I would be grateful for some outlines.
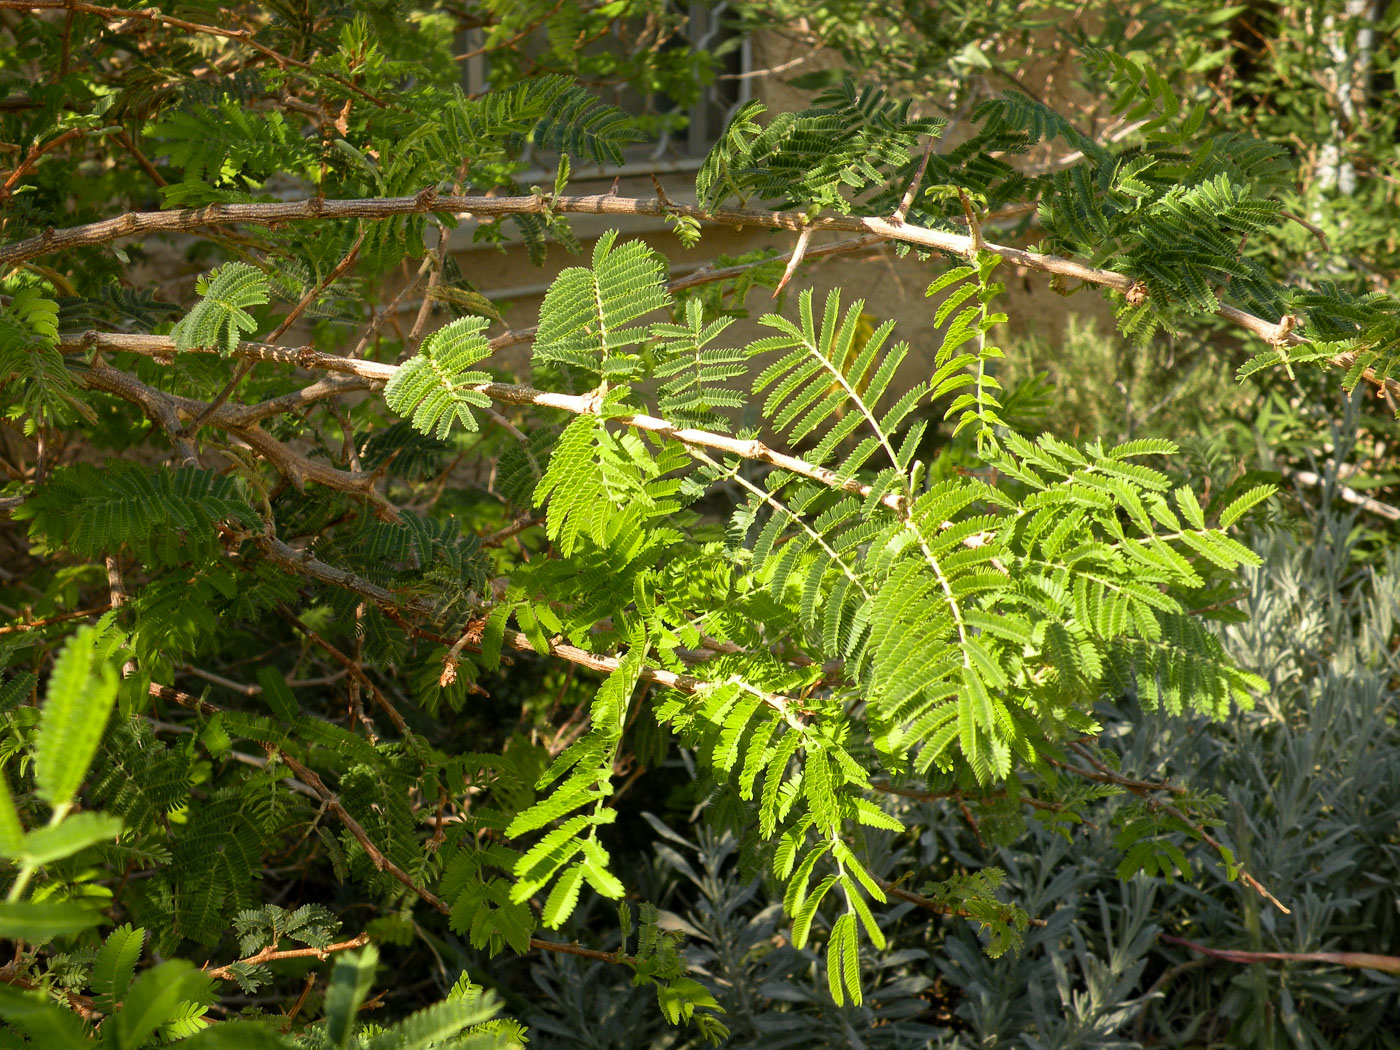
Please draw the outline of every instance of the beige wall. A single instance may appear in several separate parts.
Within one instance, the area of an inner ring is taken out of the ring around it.
[[[793,249],[795,234],[705,226],[699,246],[684,249],[666,224],[657,217],[575,216],[570,223],[585,248],[581,259],[552,244],[544,268],[532,267],[517,240],[503,256],[495,247],[471,244],[472,221],[468,220],[453,234],[449,247],[463,274],[499,306],[512,328],[535,323],[543,292],[554,275],[567,266],[586,264],[593,240],[608,228],[617,228],[624,238],[641,237],[669,260],[673,278],[695,271],[719,254],[735,255],[769,245],[782,254]],[[811,286],[820,300],[832,286],[843,288],[843,302],[864,298],[866,311],[878,320],[896,319],[896,337],[912,344],[911,360],[927,365],[940,341],[930,322],[934,304],[924,297],[925,287],[947,261],[920,262],[911,254],[900,260],[888,247],[855,255],[842,255],[808,264],[794,277],[786,297],[786,311],[791,317],[796,291]],[[1085,313],[1111,320],[1111,310],[1093,290],[1066,298],[1051,291],[1045,276],[1007,268],[999,276],[1008,289],[1000,307],[1012,320],[997,338],[1005,344],[1033,334],[1057,345],[1070,313]],[[753,69],[769,69],[807,55],[801,66],[751,80],[754,94],[776,111],[803,108],[810,96],[786,84],[782,78],[833,65],[837,57],[821,51],[813,56],[803,43],[784,35],[760,33],[751,40]],[[617,186],[620,196],[654,197],[650,172],[654,169],[670,198],[694,203],[693,185],[697,159],[658,165],[635,164]],[[1087,109],[1085,99],[1074,97],[1065,54],[1048,48],[1045,57],[1025,73],[1073,110]],[[581,194],[609,192],[614,176],[576,173],[570,192]],[[527,375],[528,347],[508,351],[499,364]],[[755,315],[774,306],[758,288],[749,294],[748,310]],[[760,330],[749,322],[729,329],[733,339],[753,338]],[[940,143],[955,144],[971,130],[955,122]],[[549,185],[553,175],[541,173],[522,182]],[[988,85],[985,93],[998,94],[1004,85]],[[416,312],[417,304],[405,303],[405,310]]]

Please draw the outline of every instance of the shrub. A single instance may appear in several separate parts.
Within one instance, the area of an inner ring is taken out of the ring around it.
[[[680,89],[693,66],[639,45],[619,67],[581,47],[621,9],[561,14],[540,56],[521,43],[535,24],[496,23],[500,76],[478,97],[454,83],[451,15],[432,8],[239,6],[248,28],[161,13],[3,0],[16,48],[2,68],[24,95],[0,117],[25,151],[7,177],[0,371],[14,457],[3,499],[17,569],[6,569],[0,851],[13,870],[0,928],[18,947],[0,992],[10,1042],[148,1044],[413,1047],[520,1043],[519,989],[493,977],[489,959],[534,951],[609,962],[649,989],[668,1023],[720,1042],[726,1009],[757,1040],[789,1024],[710,986],[620,860],[670,833],[640,817],[639,797],[665,797],[664,821],[693,806],[733,834],[746,871],[769,874],[755,938],[782,914],[792,950],[755,966],[760,996],[800,961],[818,983],[782,992],[833,1019],[880,1001],[891,1041],[928,1037],[890,936],[933,915],[974,918],[993,958],[1072,931],[1034,870],[956,862],[924,876],[956,829],[908,799],[987,806],[979,834],[1008,843],[1027,807],[1056,827],[1093,819],[1094,802],[1127,789],[1113,841],[1119,877],[1191,874],[1190,839],[1206,842],[1242,896],[1282,909],[1239,827],[1212,835],[1224,797],[1117,772],[1136,745],[1104,698],[1237,725],[1269,683],[1225,648],[1211,621],[1230,618],[1237,570],[1260,559],[1232,533],[1274,490],[1248,473],[1205,493],[1164,438],[1066,440],[1021,432],[1021,395],[997,381],[1005,265],[1105,288],[1131,340],[1221,320],[1262,339],[1242,376],[1342,364],[1346,383],[1396,389],[1396,301],[1330,281],[1294,285],[1255,246],[1276,233],[1290,169],[1282,148],[1239,136],[1202,135],[1203,108],[1183,104],[1153,68],[1107,51],[1089,59],[1120,91],[1116,112],[1143,122],[1132,142],[1096,143],[1042,103],[1014,93],[976,107],[976,133],[943,154],[930,149],[943,124],[874,88],[843,80],[794,113],[743,104],[697,172],[696,203],[568,193],[574,162],[616,166],[645,129],[550,65]],[[489,335],[489,310],[446,255],[448,231],[469,215],[480,238],[580,248],[568,217],[602,213],[663,217],[691,248],[717,223],[788,231],[792,253],[671,282],[657,250],[607,231],[548,285],[536,328]],[[787,286],[819,233],[855,233],[822,254],[888,241],[927,267],[936,343],[931,374],[907,382],[909,345],[838,289],[757,316],[760,339],[731,339],[732,308],[680,293],[713,280]],[[1096,1031],[1119,1026],[1148,932],[1143,902],[1085,1011]],[[133,235],[174,237],[200,271],[191,296],[158,282]],[[599,899],[621,902],[615,932],[595,947],[544,936]],[[995,243],[993,215],[1036,204],[1045,236],[1035,252]],[[1027,177],[1001,155],[1054,142],[1079,156],[1056,171]],[[527,144],[557,165],[552,189],[517,185]],[[401,271],[424,296],[409,331],[391,333]],[[532,386],[500,372],[494,351],[529,342]],[[371,997],[381,953],[405,979]],[[717,960],[737,949],[695,924]],[[336,957],[322,992],[312,963]],[[435,302],[456,316],[429,330]],[[383,1025],[359,1013],[388,1002]]]

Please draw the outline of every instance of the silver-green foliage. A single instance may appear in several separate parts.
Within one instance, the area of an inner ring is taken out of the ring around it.
[[[1394,978],[1378,970],[1283,961],[1249,966],[1205,957],[1159,939],[1163,932],[1221,948],[1288,953],[1385,950],[1400,933],[1392,840],[1400,809],[1400,705],[1392,641],[1400,609],[1400,560],[1388,553],[1372,571],[1354,572],[1364,531],[1357,514],[1333,510],[1325,496],[1298,537],[1276,532],[1254,538],[1262,564],[1245,570],[1247,618],[1219,630],[1225,653],[1268,678],[1270,690],[1253,710],[1221,723],[1106,705],[1105,735],[1121,753],[1124,774],[1167,778],[1217,794],[1223,840],[1248,847],[1250,861],[1294,912],[1288,916],[1235,891],[1210,870],[1192,866],[1171,880],[1140,875],[1122,883],[1113,875],[1120,829],[1148,814],[1142,800],[1110,787],[1091,824],[1065,825],[1045,810],[1019,811],[991,798],[972,803],[989,846],[979,843],[953,800],[885,803],[902,821],[935,829],[917,839],[875,836],[867,844],[872,870],[886,879],[913,868],[941,875],[995,859],[1005,870],[1002,890],[1048,924],[1027,929],[1020,952],[992,959],[976,922],[933,925],[908,904],[880,913],[889,949],[864,959],[866,994],[880,1009],[844,1007],[792,986],[787,974],[812,971],[819,982],[824,964],[818,953],[771,946],[782,920],[736,863],[737,842],[698,827],[689,838],[661,825],[656,853],[664,889],[654,889],[692,944],[739,1043],[777,1047],[939,1046],[954,1050],[1016,1044],[1089,1050],[1215,1045],[1365,1050],[1393,1045]],[[598,965],[549,960],[535,966],[545,997],[526,1019],[567,1046],[583,1046],[566,1021],[579,1008],[573,988],[587,988],[591,1005],[612,1015],[623,1015],[640,996]],[[1163,821],[1160,842],[1185,849],[1189,833]],[[947,1013],[940,1022],[926,991],[936,978]]]

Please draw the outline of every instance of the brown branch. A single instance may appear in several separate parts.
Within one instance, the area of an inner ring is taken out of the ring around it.
[[[777,298],[786,286],[800,265],[806,253],[807,246],[813,232],[811,227],[804,227],[799,234],[795,247],[789,255],[787,264],[779,281],[772,292],[771,298]]]
[[[542,515],[526,514],[510,524],[480,537],[480,545],[484,547],[498,546],[506,540],[523,532],[530,528],[544,523],[545,519]]]
[[[973,797],[958,789],[934,792],[894,786],[888,782],[872,781],[871,788],[885,793],[918,801],[956,800],[976,833],[976,825],[967,809],[967,802],[985,804],[1007,796],[1007,792],[1003,790]],[[1065,805],[1036,798],[1026,794],[1017,794],[1017,801],[1030,808],[1048,812],[1060,813],[1069,810]],[[1073,813],[1083,824],[1091,828],[1098,827],[1078,813]]]
[[[388,108],[385,102],[337,74],[317,69],[311,64],[288,56],[258,42],[248,30],[231,30],[216,26],[192,22],[167,15],[155,9],[126,9],[96,5],[75,0],[0,0],[0,8],[24,10],[64,10],[98,15],[106,20],[122,19],[146,21],[199,34],[217,36],[242,43],[275,62],[281,68],[294,67],[328,79],[372,102],[380,108]]]
[[[660,417],[640,414],[611,418],[612,422],[655,433],[690,446],[710,449],[765,464],[865,497],[871,492],[870,486],[826,468],[771,448],[758,439],[745,439],[677,425]],[[247,342],[239,344],[234,353],[249,359],[270,360],[350,375],[376,382],[388,382],[400,366],[323,353],[310,347],[290,348]],[[576,414],[596,414],[597,399],[589,394],[573,395],[544,391],[517,384],[489,383],[467,387],[503,403],[552,408]],[[61,349],[69,352],[88,347],[138,353],[165,360],[174,352],[174,342],[170,337],[91,332],[59,344]],[[213,424],[226,429],[274,414],[271,401],[255,406],[224,406],[210,419]],[[279,405],[318,399],[340,392],[337,388],[314,386],[275,400]],[[905,498],[893,492],[882,497],[882,503],[896,511],[902,510]],[[182,413],[204,403],[170,398]]]
[[[931,136],[927,142],[924,155],[914,175],[890,220],[896,226],[902,225],[915,198],[918,188],[924,177],[933,149],[935,141]]]
[[[53,989],[49,981],[37,982],[20,976],[15,972],[17,960],[0,967],[0,983],[27,990],[43,990],[51,994],[56,991],[63,996],[70,1009],[83,1019],[90,1022],[100,1020],[104,1015],[94,1007],[94,998],[65,989]]]
[[[368,231],[363,228],[348,251],[324,279],[313,286],[293,308],[268,338],[269,342],[275,343],[316,299],[348,270],[355,262]]]
[[[292,1022],[305,1004],[314,986],[317,976],[314,970],[307,973],[302,990],[298,998],[286,1015],[281,1027],[284,1032],[289,1029]]]
[[[529,942],[531,947],[563,954],[569,954],[599,961],[629,965],[635,965],[635,959],[626,955],[585,948],[575,943],[554,942],[532,937]]]
[[[57,614],[44,618],[23,623],[0,626],[0,635],[22,632],[42,628],[53,624],[100,614],[107,611],[112,605],[102,605],[89,608],[61,614]]]
[[[983,241],[979,229],[970,236],[872,217],[828,215],[811,219],[798,213],[729,208],[711,211],[654,198],[625,198],[607,194],[561,197],[480,197],[443,195],[430,187],[411,197],[347,199],[310,198],[286,202],[224,204],[160,212],[135,212],[85,225],[47,230],[42,234],[0,247],[0,267],[63,250],[101,243],[142,233],[178,231],[229,223],[272,225],[285,222],[330,219],[370,219],[431,212],[466,213],[475,218],[554,212],[624,215],[685,215],[700,221],[733,226],[757,226],[776,229],[855,232],[972,258],[979,249],[992,252],[1014,265],[1124,292],[1142,288],[1133,277],[1060,256],[1039,253]],[[1214,313],[1275,345],[1300,345],[1307,341],[1291,331],[1280,336],[1279,325],[1224,303]],[[1384,379],[1368,369],[1366,379],[1400,394],[1400,382]],[[1349,368],[1355,355],[1341,354],[1332,363]]]
[[[239,960],[235,963],[203,970],[209,977],[222,980],[235,980],[233,967],[240,965],[255,966],[288,959],[309,958],[316,958],[324,962],[332,953],[359,948],[369,943],[369,935],[363,932],[354,938],[320,948],[312,947],[297,949],[277,950],[274,945],[269,945],[257,953]]]
[[[186,665],[183,670],[212,684],[250,698],[260,696],[264,691],[261,685],[253,683],[241,683],[225,677],[191,665]]]
[[[387,611],[408,610],[431,621],[437,616],[433,603],[423,598],[403,598],[349,571],[332,566],[271,536],[253,537],[254,543],[268,560],[287,571],[314,578],[365,597]],[[573,645],[550,640],[544,654],[599,672],[610,674],[621,666],[618,658],[595,654]],[[639,675],[642,680],[690,694],[700,692],[719,684],[645,665]],[[800,730],[805,728],[795,715],[800,705],[795,700],[735,681],[743,688],[758,696],[767,705],[780,713],[790,726]],[[459,649],[479,651],[484,619],[472,622],[453,644]],[[538,652],[522,631],[505,630],[503,646],[523,652]],[[424,634],[441,641],[441,636]]]
[[[169,181],[165,179],[124,130],[118,130],[113,137],[133,158],[146,175],[159,187],[166,187]]]
[[[964,910],[941,904],[929,898],[902,888],[896,883],[886,880],[871,872],[871,877],[888,896],[910,903],[933,913],[961,918],[978,919],[981,918]],[[1043,927],[1047,925],[1046,920],[1031,917],[1028,921],[1030,925]]]
[[[377,686],[365,673],[361,665],[307,625],[280,601],[276,607],[278,614],[322,648],[346,669],[349,674],[369,690],[376,703],[399,731],[405,740],[417,747],[416,738],[401,714]]]
[[[267,341],[275,343],[296,321],[315,299],[350,268],[356,260],[367,233],[367,228],[361,228],[352,246],[324,279],[312,286],[283,319],[269,337]],[[211,416],[226,403],[240,383],[252,369],[252,363],[245,361],[239,364],[233,375],[207,406],[184,430],[187,435],[193,437]]]
[[[136,404],[165,431],[183,464],[198,467],[198,457],[192,441],[182,433],[174,398],[142,383],[134,377],[109,366],[99,357],[95,357],[88,372],[81,377],[84,386],[114,394]]]
[[[1167,814],[1184,824],[1202,841],[1223,855],[1227,851],[1222,843],[1207,831],[1205,827],[1177,807],[1158,798],[1156,793],[1167,792],[1179,795],[1186,795],[1186,789],[1165,783],[1136,780],[1120,775],[1102,763],[1080,744],[1071,741],[1069,747],[1094,764],[1097,769],[1087,770],[1048,756],[1044,756],[1051,764],[1084,778],[1118,786],[1143,799],[1150,810]],[[1284,914],[1291,914],[1290,910],[1253,876],[1247,871],[1242,863],[1235,859],[1231,864],[1239,880],[1272,904]]]
[[[67,142],[82,136],[86,129],[74,128],[62,133],[42,145],[33,146],[28,154],[0,186],[0,201],[6,200],[12,193],[14,185],[25,175],[32,171],[40,158]]]
[[[1279,214],[1282,218],[1292,221],[1314,235],[1321,245],[1323,251],[1330,254],[1331,250],[1324,233],[1319,227],[1290,212],[1281,210]]]
[[[1215,958],[1235,963],[1248,964],[1267,962],[1314,962],[1400,974],[1400,957],[1358,952],[1319,952],[1299,953],[1265,952],[1210,948],[1185,939],[1159,932],[1160,940]]]
[[[1167,782],[1140,780],[1124,776],[1108,767],[1079,744],[1071,743],[1069,747],[1094,765],[1095,769],[1087,770],[1053,758],[1046,757],[1052,764],[1083,778],[1122,787],[1135,794],[1143,795],[1147,793],[1160,792],[1181,796],[1187,794],[1187,789]]]
[[[231,434],[266,459],[300,490],[309,481],[366,497],[376,504],[382,513],[396,517],[396,511],[374,487],[379,476],[352,471],[342,471],[297,452],[267,434],[257,423],[261,419],[356,387],[323,382],[260,406],[221,406],[209,416],[209,423]],[[159,391],[126,372],[109,366],[98,357],[80,379],[86,387],[110,393],[137,404],[166,431],[185,465],[199,465],[191,438],[181,430],[180,419],[194,419],[208,407],[207,403]],[[276,411],[265,407],[275,403]]]
[[[662,216],[673,213],[720,225],[757,226],[775,229],[862,233],[964,256],[976,253],[969,236],[871,217],[829,215],[810,218],[800,213],[734,208],[704,209],[657,198],[626,198],[612,195],[487,197],[441,194],[430,188],[408,197],[334,199],[314,198],[283,202],[214,204],[204,207],[152,212],[134,212],[88,224],[54,230],[0,247],[0,265],[8,265],[56,252],[145,233],[186,231],[212,225],[239,223],[268,226],[297,221],[386,218],[421,213],[456,213],[482,218],[561,211],[566,213]],[[996,252],[1015,264],[1125,291],[1134,283],[1131,277],[1059,256],[1047,255],[986,243],[984,249]]]

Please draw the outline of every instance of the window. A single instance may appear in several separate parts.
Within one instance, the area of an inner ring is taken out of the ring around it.
[[[581,49],[586,57],[610,55],[630,59],[648,50],[663,58],[670,52],[680,58],[704,51],[711,52],[715,76],[694,102],[686,106],[661,92],[646,94],[619,80],[611,83],[603,77],[584,80],[601,98],[636,116],[658,118],[659,130],[649,141],[634,144],[628,151],[629,162],[650,170],[669,167],[692,168],[707,153],[738,106],[752,97],[751,80],[744,75],[750,70],[751,46],[725,23],[728,1],[668,0],[661,20],[650,20],[644,25],[616,19],[601,33],[585,41]],[[469,94],[478,94],[491,86],[490,54],[479,53],[485,34],[478,29],[462,33],[463,60],[462,87]],[[548,54],[549,18],[529,29],[514,47],[528,61],[531,54]],[[668,27],[658,47],[656,22],[662,21]],[[539,157],[540,168],[553,169],[553,160]],[[663,118],[683,114],[684,121],[668,121]],[[531,151],[525,160],[536,159]]]

